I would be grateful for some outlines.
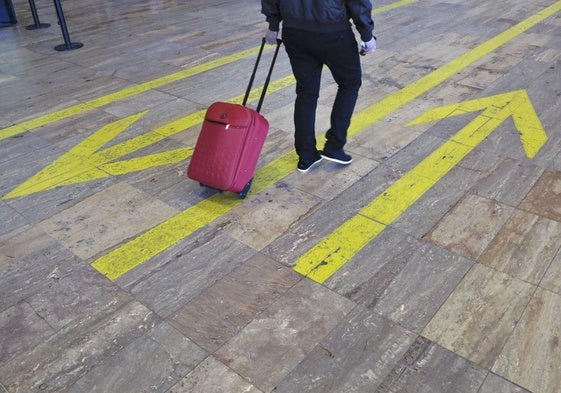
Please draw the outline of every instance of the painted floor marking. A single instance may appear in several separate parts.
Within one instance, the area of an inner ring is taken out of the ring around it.
[[[128,98],[165,85],[220,67],[257,54],[259,48],[255,47],[192,67],[149,81],[135,85],[107,95],[89,100],[83,103],[78,104],[22,122],[12,126],[0,129],[0,141],[27,131],[32,131],[39,127],[46,125],[87,112],[94,109]]]
[[[217,194],[189,208],[170,219],[165,221],[93,262],[92,266],[112,280],[116,279],[130,270],[142,264],[148,260],[239,205],[242,201],[227,195]],[[354,116],[349,132],[352,136],[414,99],[475,62],[542,21],[558,12],[561,8],[561,0],[537,13],[454,60]],[[294,163],[297,159],[295,153],[292,152],[268,164],[256,173],[250,194],[258,193],[294,171]],[[318,263],[316,258],[310,263],[315,252],[325,245],[325,240],[298,259],[295,269],[303,270],[307,276],[313,271],[318,281],[325,280],[348,260],[344,258],[337,262],[338,267],[333,266],[330,272],[321,272],[317,269]],[[370,240],[383,230],[384,224],[368,224],[373,228],[366,231]],[[349,226],[360,226],[363,218],[353,218],[351,224],[342,224]],[[357,244],[352,252],[346,255],[353,255],[363,247]],[[330,243],[336,239],[334,235],[328,237]],[[462,144],[456,143],[454,147],[462,148]],[[432,182],[427,178],[425,188]],[[304,270],[305,265],[313,267]],[[320,259],[320,263],[325,259],[325,255]],[[339,229],[335,232],[340,233],[344,229]],[[335,249],[328,244],[330,250]],[[414,176],[408,175],[408,179]]]
[[[509,117],[513,117],[514,123],[520,134],[522,144],[528,157],[534,157],[547,140],[547,136],[526,92],[521,90],[437,108],[424,114],[408,125],[412,125],[478,111],[483,111],[480,115],[433,152],[419,164],[394,183],[355,215],[322,240],[297,260],[293,269],[317,282],[323,283],[385,228],[398,218],[441,179]],[[358,231],[356,222],[360,223]]]
[[[373,9],[373,14],[378,14],[392,10],[397,8],[417,2],[419,1],[417,0],[402,0],[375,9],[374,11]]]
[[[114,92],[104,96],[96,98],[50,113],[1,129],[0,130],[0,141],[27,131],[32,131],[40,127],[68,118],[75,116],[148,91],[217,68],[257,54],[259,50],[259,46],[245,50],[170,74]],[[378,14],[419,1],[417,0],[402,0],[377,9],[373,10],[373,14]],[[270,50],[273,46],[267,46],[264,50]]]
[[[113,122],[103,127],[66,152],[49,165],[2,197],[6,200],[65,186],[107,177],[125,174],[163,165],[177,163],[185,160],[192,155],[193,149],[189,147],[180,148],[124,160],[119,159],[201,123],[207,110],[200,110],[148,132],[101,150],[108,143],[145,115],[148,111],[141,112]],[[295,83],[294,76],[289,76],[270,82],[268,92],[279,91]],[[248,103],[260,98],[262,86],[252,90],[248,98]],[[242,101],[244,95],[240,95],[225,102],[238,103]]]

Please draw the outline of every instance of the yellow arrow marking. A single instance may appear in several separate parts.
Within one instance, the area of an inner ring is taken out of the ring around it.
[[[534,157],[548,138],[525,90],[521,90],[437,108],[426,113],[409,124],[412,125],[476,111],[483,111],[480,115],[433,152],[419,164],[362,209],[353,217],[321,241],[297,260],[294,269],[317,282],[323,283],[385,228],[394,221],[432,187],[508,118],[513,117],[515,125],[521,135],[521,141],[528,157]]]
[[[454,60],[354,116],[349,132],[350,136],[355,134],[444,81],[542,21],[561,10],[561,0],[530,17]],[[169,220],[163,222],[150,230],[95,261],[92,266],[111,279],[115,279],[148,260],[212,221],[217,217],[211,210],[204,209],[208,214],[203,216],[197,215],[192,216],[187,212],[198,207],[193,206]],[[267,165],[256,173],[251,193],[257,193],[293,172],[296,155],[292,152]],[[216,195],[210,198],[224,204],[226,208],[221,210],[221,214],[228,212],[241,202],[226,196]],[[299,266],[307,265],[304,259],[300,258]],[[362,247],[357,243],[354,249],[357,253]],[[377,230],[371,232],[371,239],[377,235]],[[428,186],[430,180],[422,179]],[[178,226],[176,221],[181,221],[182,225]],[[323,274],[323,279],[327,279],[328,275]],[[340,260],[339,267],[345,262]],[[302,269],[307,273],[311,269]],[[409,178],[413,181],[411,174]]]
[[[151,131],[102,150],[98,151],[102,147],[147,113],[147,111],[118,120],[103,127],[67,152],[52,163],[7,194],[2,199],[6,200],[48,190],[59,187],[142,170],[152,167],[180,162],[190,157],[194,151],[188,147],[148,155],[136,158],[114,162],[118,159],[185,130],[202,122],[206,111],[201,110]],[[295,83],[294,77],[291,75],[270,83],[269,88],[271,92],[278,91]],[[251,90],[248,101],[253,101],[261,95],[262,87]],[[243,94],[226,101],[228,102],[240,102],[243,98]]]

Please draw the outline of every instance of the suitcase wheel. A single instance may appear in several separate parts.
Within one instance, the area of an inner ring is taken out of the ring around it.
[[[247,195],[251,186],[253,179],[253,178],[248,181],[248,182],[244,187],[239,193],[240,198],[244,199]]]
[[[202,183],[199,183],[200,186],[205,188],[209,188],[208,189],[216,191],[222,194],[223,192],[224,194],[224,190],[219,189],[206,185]]]

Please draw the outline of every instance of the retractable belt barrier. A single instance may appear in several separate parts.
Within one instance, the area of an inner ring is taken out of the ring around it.
[[[84,44],[77,42],[72,42],[69,35],[64,14],[60,0],[54,0],[54,6],[56,10],[58,20],[64,40],[64,44],[58,45],[53,48],[57,51],[63,51],[81,48]],[[13,5],[12,0],[0,0],[0,27],[6,27],[17,23],[17,21]],[[34,22],[34,24],[26,27],[27,30],[35,30],[49,27],[51,24],[42,23],[40,22],[36,6],[34,0],[29,0],[29,4]]]

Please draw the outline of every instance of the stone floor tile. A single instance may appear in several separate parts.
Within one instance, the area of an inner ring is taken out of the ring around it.
[[[15,232],[5,238],[0,245],[0,268],[4,271],[13,268],[17,268],[17,264],[22,260],[35,254],[42,254],[46,256],[51,254],[46,250],[52,247],[56,247],[58,243],[46,233],[35,227],[31,227],[24,230]]]
[[[409,347],[415,340],[414,334],[374,313],[362,306],[358,306],[324,339],[313,350],[300,364],[281,381],[274,391],[276,393],[311,393],[374,392],[406,352]]]
[[[489,373],[479,393],[532,393],[527,390],[508,381],[500,377],[493,373]]]
[[[184,254],[180,252],[174,255],[155,272],[128,287],[128,289],[135,297],[164,318],[170,315],[185,305],[202,291],[216,282],[252,257],[256,252],[247,246],[236,241],[224,233],[219,233],[213,238],[207,238],[206,243],[200,243],[189,249],[189,252]]]
[[[9,194],[21,187],[19,194],[26,196],[33,195],[34,190],[24,185],[27,180],[35,175],[54,161],[61,155],[65,153],[63,149],[53,144],[46,144],[46,145],[27,151],[23,149],[18,153],[19,155],[5,162],[0,162],[0,172],[2,175],[2,181],[0,184],[0,194],[5,201],[18,211],[22,213],[22,209],[18,209],[18,204],[11,202],[16,202],[22,198],[9,195]],[[18,145],[13,145],[5,140],[2,140],[1,146],[5,143],[19,151]],[[22,165],[14,165],[14,162],[20,162],[25,163]],[[19,136],[7,140],[19,139]]]
[[[386,167],[380,166],[347,189],[345,195],[340,195],[333,199],[325,202],[322,206],[321,210],[317,210],[303,217],[292,226],[287,232],[263,249],[262,252],[281,263],[292,266],[298,257],[312,247],[323,237],[328,235],[344,221],[352,216],[374,198],[396,178],[395,173]],[[352,194],[354,198],[349,198],[346,193]]]
[[[537,285],[543,277],[546,270],[561,246],[561,223],[544,218],[522,211],[516,211],[511,217],[490,244],[488,248],[479,260],[480,263],[527,282]]]
[[[264,392],[269,392],[331,331],[354,306],[352,302],[309,280],[303,280],[294,287],[281,299],[259,315],[236,336],[215,354],[218,359]]]
[[[556,156],[552,165],[552,169],[554,169],[557,171],[561,172],[561,153]]]
[[[171,315],[168,320],[173,326],[200,346],[210,352],[214,352],[236,335],[257,315],[280,297],[303,277],[292,270],[260,254],[256,255],[212,286],[202,292],[191,301]]]
[[[332,200],[369,173],[377,167],[378,163],[355,154],[351,165],[345,166],[324,160],[311,172],[307,174],[302,174],[296,171],[292,174],[285,178],[285,182],[292,185],[296,188],[325,200]],[[352,155],[355,153],[349,148],[345,150]]]
[[[176,383],[184,377],[207,356],[205,352],[164,322],[159,324],[115,355],[97,364],[66,391],[70,393],[95,392],[105,393],[110,392],[165,392]],[[120,368],[121,364],[126,364],[127,368]]]
[[[390,225],[418,238],[421,238],[428,233],[465,194],[465,190],[457,187],[459,182],[465,183],[469,183],[468,179],[474,172],[457,167],[423,195],[408,209]]]
[[[6,202],[19,213],[28,220],[33,222],[38,223],[64,211],[82,201],[100,192],[106,191],[113,184],[117,184],[119,181],[117,177],[108,177],[102,179],[61,187],[46,191],[30,194],[19,198],[9,199]],[[35,171],[30,175],[35,175]]]
[[[100,316],[110,314],[132,300],[132,296],[127,292],[112,283],[88,265],[72,259],[63,264],[58,264],[45,279],[46,283],[42,289],[27,299],[29,303],[38,315],[57,331],[85,317],[96,320]]]
[[[54,145],[47,144],[47,145],[28,151],[17,156],[15,160],[9,160],[4,162],[0,162],[0,172],[2,175],[2,181],[0,184],[0,194],[3,198],[23,182],[41,170],[48,165],[65,151]],[[14,165],[14,161],[19,162],[24,162],[26,165]],[[2,145],[6,142],[2,141]]]
[[[183,162],[176,164],[171,164],[163,167],[159,167],[145,170],[128,176],[127,183],[149,196],[163,202],[179,211],[186,209],[212,194],[211,190],[201,187],[199,183],[187,178],[186,171],[186,164]]]
[[[56,123],[43,126],[40,134],[43,139],[67,151],[74,147],[79,143],[83,141],[85,137],[117,119],[102,109],[92,109],[87,116],[75,118],[62,119]]]
[[[389,285],[423,244],[420,240],[390,227],[388,227],[368,244],[363,249],[344,265],[330,278],[323,284],[334,291],[358,303],[365,305],[369,308],[373,308]]]
[[[559,338],[561,334],[561,296],[545,290],[539,289],[535,294],[497,360],[492,368],[493,372],[533,392],[546,393],[558,393],[561,376],[561,348],[559,344]]]
[[[125,100],[121,100],[108,106],[105,111],[118,117],[121,118],[141,112],[146,110],[155,111],[154,108],[175,100],[176,97],[161,92],[156,90],[151,90]]]
[[[470,259],[477,259],[483,252],[512,213],[514,208],[505,206],[493,201],[472,195],[468,195],[463,199],[425,236],[426,240]]]
[[[430,244],[406,235],[390,227],[383,231],[379,236],[366,246],[325,283],[332,290],[372,309],[399,323],[410,330],[418,332],[426,325],[471,266],[471,261]]]
[[[553,260],[540,283],[540,287],[542,287],[558,294],[561,295],[561,250]]]
[[[471,261],[455,254],[439,248],[431,244],[424,244],[409,258],[405,266],[393,279],[379,298],[373,309],[376,312],[414,332],[420,333],[462,279],[472,265]]]
[[[433,343],[425,338],[419,337],[410,347],[374,393],[410,392],[421,393],[478,393],[488,371],[461,357]]]
[[[379,161],[386,160],[391,157],[414,140],[421,132],[416,128],[413,130],[394,123],[386,122],[381,124],[376,123],[366,132],[362,132],[351,138],[346,146],[352,152],[364,157]]]
[[[474,185],[470,192],[489,199],[511,206],[518,206],[525,196],[541,175],[544,169],[534,165],[523,164],[525,163],[510,158],[506,158],[501,162]]]
[[[114,355],[154,326],[156,322],[156,315],[138,302],[131,302],[114,313],[97,320],[89,320],[86,315],[79,323],[62,330],[43,342],[7,361],[0,364],[0,380],[10,392],[53,391],[63,391],[75,382],[89,370],[106,359]]]
[[[557,171],[547,170],[540,178],[526,197],[520,204],[520,208],[531,212],[541,216],[549,218],[556,221],[561,222],[561,172]]]
[[[210,355],[205,361],[200,364],[188,375],[169,390],[168,393],[260,393],[262,392],[250,384],[237,374]]]
[[[120,183],[85,200],[66,210],[51,217],[38,225],[46,232],[64,245],[82,259],[86,260],[118,244],[124,240],[138,234],[175,214],[176,210],[156,200],[152,200],[142,193],[125,183]],[[122,225],[125,221],[128,225]]]
[[[10,307],[33,296],[49,287],[57,279],[68,275],[74,270],[77,263],[81,263],[76,256],[42,232],[34,228],[6,241],[0,248],[0,311]]]
[[[8,308],[0,313],[0,330],[2,333],[0,336],[0,358],[3,364],[11,360],[11,358],[20,353],[28,351],[38,345],[53,334],[56,331],[39,315],[35,311],[28,303],[22,302]]]
[[[0,222],[2,222],[2,226],[0,228],[0,241],[5,237],[9,237],[11,233],[16,232],[27,224],[29,223],[25,218],[4,202],[0,200]]]
[[[476,263],[423,331],[423,336],[485,368],[490,368],[495,361],[534,292],[536,287],[481,265]]]
[[[258,251],[265,247],[288,230],[292,224],[316,209],[321,201],[317,198],[284,183],[280,183],[249,200],[218,219],[213,223],[238,241],[247,245]]]
[[[429,133],[422,134],[409,144],[400,150],[390,158],[383,163],[402,175],[416,167],[421,161],[427,157],[442,144],[445,140],[440,136],[435,137]]]

